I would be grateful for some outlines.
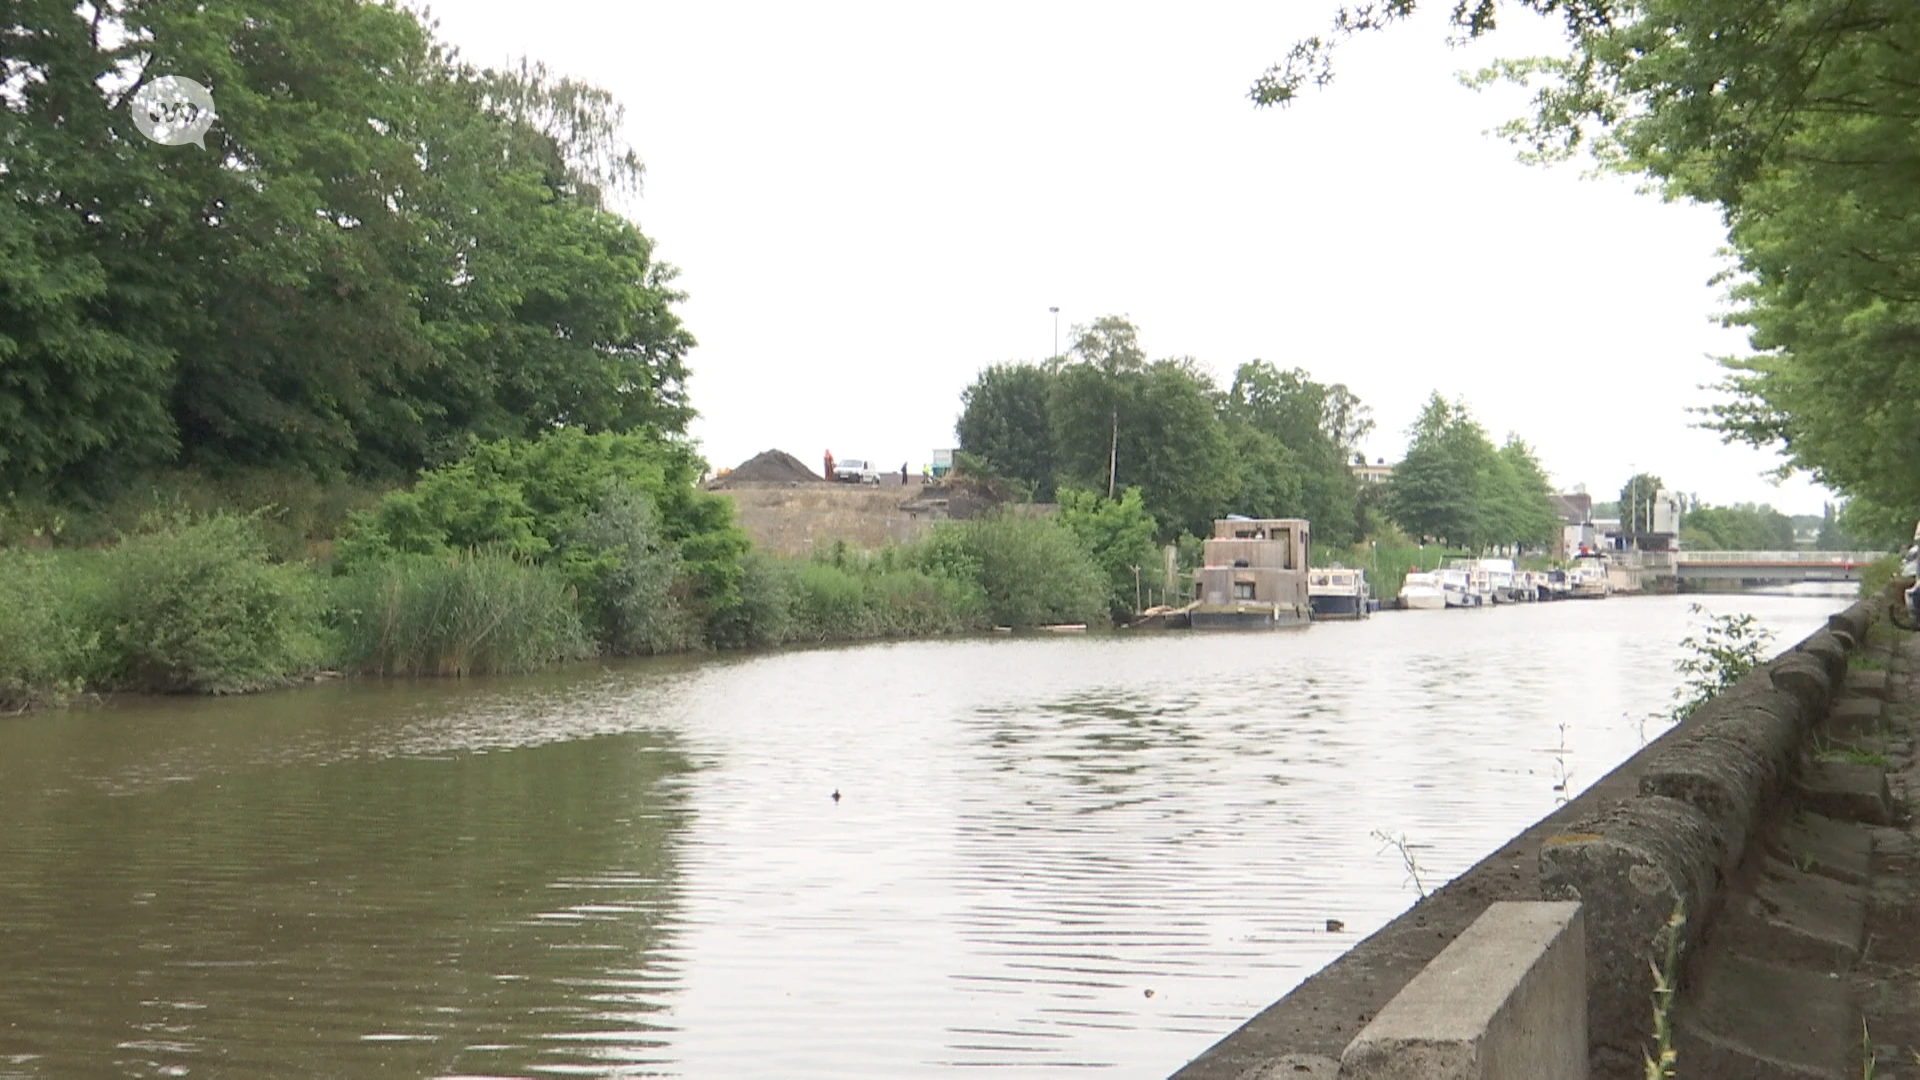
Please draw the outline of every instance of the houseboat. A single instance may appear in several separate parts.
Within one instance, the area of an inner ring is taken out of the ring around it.
[[[1371,609],[1370,589],[1364,571],[1337,567],[1309,571],[1308,588],[1311,611],[1314,620],[1366,618]]]
[[[1272,627],[1305,624],[1313,617],[1308,585],[1309,525],[1304,519],[1257,519],[1235,516],[1215,521],[1213,537],[1203,541],[1202,564],[1195,574],[1195,601],[1189,608],[1190,625],[1195,629]]]
[[[1447,606],[1441,581],[1437,573],[1416,572],[1406,574],[1398,598],[1400,608],[1409,610],[1440,609]]]

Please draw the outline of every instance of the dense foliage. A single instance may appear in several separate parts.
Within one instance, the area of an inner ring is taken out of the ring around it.
[[[1543,469],[1529,447],[1515,435],[1496,448],[1463,402],[1454,402],[1434,393],[1409,431],[1410,443],[1387,488],[1386,509],[1393,521],[1413,537],[1427,537],[1472,551],[1499,546],[1543,545],[1558,524],[1547,503],[1551,491]]]
[[[1792,550],[1795,546],[1795,532],[1792,520],[1769,505],[1744,504],[1722,507],[1701,505],[1690,509],[1682,519],[1680,538],[1685,547],[1700,550]]]
[[[174,460],[219,467],[247,465],[394,478],[447,458],[468,438],[526,437],[560,422],[596,431],[680,433],[688,420],[683,359],[692,342],[673,312],[672,269],[654,260],[651,241],[601,204],[604,192],[638,183],[639,163],[616,139],[620,111],[605,94],[531,67],[496,73],[461,63],[404,7],[354,0],[155,0],[111,6],[20,0],[0,14],[0,241],[0,491],[70,496],[110,487],[117,476]],[[204,149],[151,143],[135,131],[126,102],[137,88],[170,73],[209,85],[219,113]]]
[[[1021,483],[1043,502],[1063,489],[1078,489],[1116,500],[1126,488],[1135,488],[1160,540],[1210,532],[1210,521],[1231,512],[1263,517],[1306,517],[1330,541],[1344,543],[1356,537],[1357,487],[1349,463],[1357,443],[1372,427],[1366,409],[1344,386],[1319,384],[1301,370],[1282,371],[1261,360],[1243,364],[1224,392],[1192,358],[1147,359],[1134,326],[1121,316],[1107,316],[1075,329],[1069,354],[1042,364],[1000,364],[986,368],[962,394],[962,411],[956,425],[963,451],[998,475]]]

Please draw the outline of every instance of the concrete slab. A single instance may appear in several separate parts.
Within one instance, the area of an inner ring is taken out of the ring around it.
[[[1863,943],[1866,914],[1866,888],[1806,872],[1772,858],[1761,858],[1752,869],[1753,877],[1737,895],[1731,895],[1714,929],[1715,938],[1742,955],[1815,971],[1844,972],[1858,961]]]
[[[1535,1080],[1546,1077],[1582,1080],[1587,1076],[1585,925],[1578,902],[1495,902],[1400,991],[1344,1050],[1338,1074],[1340,1080]]]
[[[1715,947],[1704,956],[1674,1022],[1681,1075],[1690,1080],[1845,1080],[1851,1050],[1859,1037],[1859,1022],[1844,980],[1749,959]]]
[[[1796,786],[1796,802],[1805,809],[1835,819],[1878,825],[1889,825],[1892,820],[1891,797],[1884,771],[1874,766],[1824,762],[1816,762],[1804,768]]]
[[[1844,681],[1844,694],[1872,698],[1885,701],[1888,695],[1888,672],[1883,669],[1879,670],[1864,668],[1847,671]]]
[[[1846,697],[1835,701],[1828,711],[1821,725],[1826,732],[1836,735],[1870,734],[1885,728],[1885,705],[1883,701],[1869,697]]]
[[[1765,847],[1773,856],[1793,866],[1852,885],[1867,884],[1873,847],[1871,834],[1866,826],[1838,821],[1813,813],[1799,811],[1769,834]]]

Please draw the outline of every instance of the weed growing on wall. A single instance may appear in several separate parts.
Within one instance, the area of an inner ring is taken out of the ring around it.
[[[1663,957],[1662,963],[1649,962],[1654,984],[1652,1002],[1654,1049],[1643,1056],[1645,1080],[1675,1080],[1678,1055],[1673,1042],[1671,1014],[1679,967],[1680,935],[1686,921],[1683,905],[1677,905],[1667,921],[1655,937],[1653,944]]]
[[[1675,668],[1685,679],[1675,693],[1675,704],[1669,714],[1675,722],[1683,720],[1701,706],[1767,660],[1774,635],[1749,614],[1711,616],[1699,603],[1689,607],[1692,614],[1706,616],[1701,632],[1683,637],[1679,644],[1688,654],[1675,662]]]

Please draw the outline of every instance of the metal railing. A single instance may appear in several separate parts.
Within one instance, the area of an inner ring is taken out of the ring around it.
[[[1768,564],[1808,564],[1840,567],[1864,565],[1885,557],[1885,552],[1781,551],[1680,551],[1671,553],[1676,564],[1743,565]]]

